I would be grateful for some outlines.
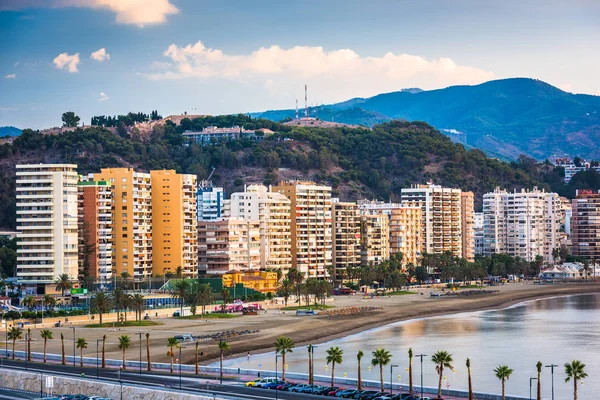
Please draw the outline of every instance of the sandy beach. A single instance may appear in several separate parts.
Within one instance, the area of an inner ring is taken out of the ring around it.
[[[338,296],[328,305],[334,305],[336,310],[352,307],[381,307],[381,310],[358,315],[338,316],[296,316],[294,311],[283,311],[272,309],[255,316],[243,316],[225,319],[178,319],[170,318],[154,319],[162,325],[142,327],[112,328],[87,328],[83,325],[76,325],[76,337],[86,337],[88,344],[83,356],[96,357],[96,340],[107,334],[106,358],[121,359],[122,354],[118,347],[118,336],[126,334],[132,338],[132,345],[126,354],[129,360],[139,360],[139,332],[150,333],[151,361],[156,362],[169,362],[167,338],[177,334],[209,335],[225,331],[260,331],[256,333],[235,336],[225,339],[232,349],[226,353],[227,359],[271,350],[276,338],[281,335],[290,336],[297,346],[312,343],[316,344],[361,331],[403,320],[506,307],[523,301],[555,296],[591,293],[600,293],[600,284],[586,283],[555,285],[538,285],[513,283],[502,286],[486,288],[499,292],[484,295],[450,298],[430,298],[431,289],[417,289],[415,294],[380,297],[365,299],[358,295],[350,296]],[[71,325],[59,328],[52,328],[54,339],[48,342],[48,353],[60,354],[60,333],[64,333],[66,353],[72,355],[73,331]],[[200,351],[205,352],[200,362],[206,365],[218,356],[217,339],[200,340]],[[181,354],[184,363],[194,363],[194,343],[185,343]],[[43,341],[40,337],[38,329],[32,329],[32,352],[43,352]],[[146,360],[145,338],[142,334],[142,360]],[[26,342],[18,340],[16,350],[24,350]]]

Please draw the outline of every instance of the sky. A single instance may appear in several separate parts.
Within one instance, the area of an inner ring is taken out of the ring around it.
[[[162,116],[177,114],[225,114],[295,107],[296,98],[302,107],[305,83],[308,87],[309,104],[325,104],[413,87],[433,89],[462,84],[477,84],[494,79],[523,76],[540,79],[569,92],[600,95],[598,68],[600,61],[600,0],[522,0],[518,1],[472,0],[301,0],[0,0],[0,125],[39,129],[61,125],[61,113],[72,110],[88,125],[93,115],[113,115],[157,109]]]

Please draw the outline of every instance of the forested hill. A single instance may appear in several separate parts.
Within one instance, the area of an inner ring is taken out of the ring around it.
[[[516,162],[508,163],[488,158],[481,150],[465,150],[427,124],[395,121],[378,125],[371,129],[325,128],[294,128],[263,120],[257,120],[242,116],[229,116],[182,121],[181,127],[169,122],[165,125],[155,127],[151,135],[142,137],[133,129],[129,132],[113,133],[103,128],[93,127],[55,135],[45,135],[26,129],[13,142],[0,145],[0,227],[15,228],[15,163],[66,162],[78,164],[82,174],[98,170],[103,167],[125,166],[147,171],[151,169],[174,169],[180,172],[197,174],[200,179],[206,178],[214,166],[213,182],[224,187],[227,192],[240,191],[246,183],[274,183],[280,179],[307,178],[326,183],[334,188],[335,195],[347,200],[360,198],[399,199],[400,189],[414,183],[421,183],[431,180],[435,183],[474,191],[479,206],[482,194],[498,186],[512,188],[539,186],[572,194],[576,187],[600,186],[597,174],[573,180],[573,186],[563,186],[560,171],[546,164],[537,164],[534,160],[523,157]],[[223,126],[242,125],[249,130],[264,127],[277,132],[261,142],[244,140],[206,147],[185,143],[181,134],[184,128],[193,129],[213,124]]]

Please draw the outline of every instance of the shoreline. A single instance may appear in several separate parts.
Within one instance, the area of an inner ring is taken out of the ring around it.
[[[600,283],[575,283],[573,284],[547,285],[534,285],[527,284],[513,290],[502,291],[488,296],[475,296],[471,298],[440,299],[430,300],[421,297],[418,301],[395,306],[398,310],[392,310],[388,305],[384,310],[373,315],[366,315],[336,318],[318,317],[301,317],[319,319],[313,325],[326,325],[320,330],[316,327],[300,331],[285,332],[285,326],[280,327],[282,332],[275,336],[283,335],[291,337],[297,347],[322,343],[396,323],[419,319],[451,316],[456,314],[505,309],[522,303],[556,297],[591,294],[600,294]],[[265,337],[257,340],[250,340],[245,343],[236,341],[231,346],[232,353],[226,355],[226,359],[234,359],[244,356],[249,352],[260,354],[274,351],[274,338]],[[205,355],[204,362],[211,363],[218,360],[217,355],[210,351]],[[343,328],[348,325],[348,329]]]

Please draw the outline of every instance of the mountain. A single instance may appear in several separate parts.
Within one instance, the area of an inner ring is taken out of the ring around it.
[[[540,159],[563,155],[580,156],[587,158],[600,158],[600,96],[585,95],[568,93],[539,80],[524,78],[512,78],[492,81],[472,86],[454,86],[437,90],[421,91],[412,89],[382,94],[368,98],[357,98],[323,107],[340,111],[362,109],[361,120],[371,127],[370,120],[402,119],[410,121],[423,121],[451,135],[461,134],[465,145],[479,148],[496,157],[514,159],[523,154]],[[277,111],[270,111],[269,114],[260,114],[266,118],[276,120]],[[345,122],[344,115],[340,114],[338,122]]]
[[[22,130],[13,126],[3,126],[1,127],[0,128],[0,137],[11,136],[11,137],[20,135]]]

